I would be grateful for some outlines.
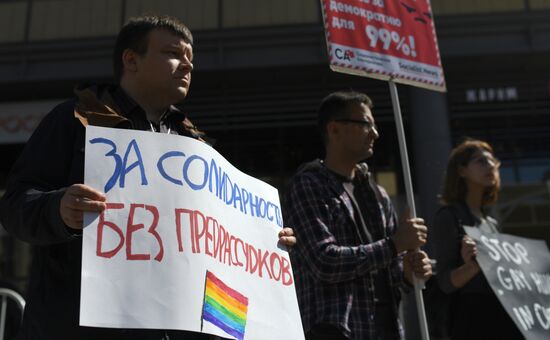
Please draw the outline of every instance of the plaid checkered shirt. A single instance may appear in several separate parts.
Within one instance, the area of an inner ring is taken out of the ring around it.
[[[374,240],[369,243],[362,237],[354,217],[354,209],[352,199],[343,187],[342,180],[323,165],[322,161],[316,160],[301,167],[296,175],[291,179],[284,201],[285,225],[293,227],[298,241],[290,252],[293,268],[298,299],[305,333],[317,324],[326,323],[336,326],[350,339],[377,339],[375,328],[375,301],[376,295],[374,281],[377,270],[385,269],[395,317],[395,324],[386,326],[395,328],[395,332],[403,339],[403,331],[397,316],[397,310],[400,299],[400,288],[407,290],[409,286],[403,282],[402,258],[396,254],[395,246],[390,238],[397,228],[397,220],[395,211],[388,195],[381,187],[374,189],[369,182],[369,174],[366,164],[358,165],[354,182],[355,187],[354,196],[363,195],[361,201],[366,203],[361,208],[365,223]]]

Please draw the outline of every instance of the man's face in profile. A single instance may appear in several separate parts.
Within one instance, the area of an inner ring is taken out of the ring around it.
[[[144,94],[152,98],[157,102],[161,102],[167,106],[175,104],[183,100],[187,96],[191,82],[191,78],[193,51],[191,44],[187,43],[184,39],[169,31],[164,29],[154,29],[148,35],[148,45],[145,54],[136,56],[136,80],[141,88],[145,90]]]

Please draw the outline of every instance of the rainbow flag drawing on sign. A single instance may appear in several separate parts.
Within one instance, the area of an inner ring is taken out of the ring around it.
[[[206,271],[205,290],[203,306],[202,322],[207,321],[213,324],[224,331],[228,334],[233,336],[240,340],[244,338],[248,306],[248,298],[230,287],[218,278],[212,272]]]

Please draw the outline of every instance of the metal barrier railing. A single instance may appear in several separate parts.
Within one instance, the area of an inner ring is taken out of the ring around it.
[[[4,288],[0,288],[1,305],[0,308],[0,340],[4,340],[5,327],[7,312],[8,298],[12,299],[16,303],[19,308],[21,312],[22,317],[25,305],[25,301],[21,295],[15,291],[10,289]]]

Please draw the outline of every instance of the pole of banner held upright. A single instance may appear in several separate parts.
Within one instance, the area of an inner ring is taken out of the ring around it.
[[[403,172],[408,206],[410,210],[411,218],[416,218],[416,211],[411,176],[408,156],[404,130],[398,94],[396,84],[390,79],[389,86],[396,125]],[[422,291],[424,287],[424,282],[413,275],[415,296],[422,340],[429,340],[429,336],[426,316],[424,306]]]

